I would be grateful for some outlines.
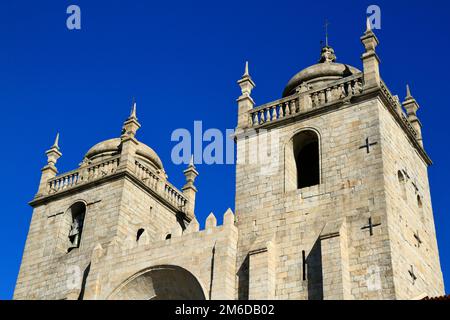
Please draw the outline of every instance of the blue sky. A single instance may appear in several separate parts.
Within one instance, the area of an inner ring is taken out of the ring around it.
[[[37,190],[41,169],[46,160],[44,153],[52,143],[56,132],[61,132],[60,145],[63,156],[57,164],[60,172],[74,169],[91,146],[102,140],[119,136],[122,123],[128,115],[132,97],[136,97],[141,128],[137,136],[158,152],[173,183],[181,188],[184,181],[183,166],[174,165],[170,160],[172,131],[178,127],[193,130],[194,120],[203,120],[203,129],[216,128],[223,130],[236,127],[236,101],[240,91],[235,81],[242,75],[245,60],[249,60],[251,74],[257,86],[252,95],[258,105],[279,98],[285,85],[293,74],[317,61],[324,36],[324,20],[329,19],[329,36],[339,61],[361,68],[360,56],[363,50],[359,39],[365,28],[366,7],[372,3],[381,7],[381,30],[375,30],[381,45],[376,49],[381,59],[381,75],[392,91],[403,99],[407,81],[420,105],[419,115],[423,125],[424,144],[435,164],[429,169],[431,189],[442,268],[446,282],[450,282],[450,219],[448,213],[450,171],[449,130],[450,108],[446,102],[449,86],[450,67],[448,61],[450,4],[446,1],[344,1],[158,1],[131,0],[125,1],[50,0],[0,2],[0,105],[2,109],[3,154],[0,158],[3,181],[0,190],[2,201],[0,232],[0,299],[11,299],[32,211],[27,204]],[[211,210],[221,217],[228,207],[234,208],[234,165],[199,165],[197,214],[202,222]],[[80,31],[69,31],[66,27],[66,8],[73,3],[79,5],[82,13]]]

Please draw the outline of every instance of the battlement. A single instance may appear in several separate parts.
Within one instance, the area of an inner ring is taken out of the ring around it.
[[[223,288],[223,290],[215,290],[216,298],[233,298],[234,292],[234,281],[235,259],[237,247],[238,231],[234,223],[234,213],[228,208],[223,217],[223,225],[218,226],[216,218],[212,212],[206,220],[205,229],[200,230],[198,221],[194,219],[183,232],[180,227],[173,230],[171,238],[151,242],[145,231],[137,241],[131,237],[124,239],[116,237],[104,248],[101,244],[97,244],[92,252],[90,268],[90,273],[95,275],[95,281],[87,285],[85,295],[86,299],[115,299],[124,286],[128,283],[127,279],[132,279],[136,273],[151,266],[157,266],[176,265],[192,272],[205,290],[211,285]],[[109,285],[99,288],[99,283],[106,283]],[[189,250],[190,254],[186,255],[186,250]],[[104,281],[106,276],[109,281]],[[109,267],[114,264],[114,268]]]
[[[157,248],[165,248],[169,250],[172,247],[181,244],[188,247],[192,241],[201,241],[206,238],[216,238],[223,234],[238,232],[235,223],[235,217],[230,208],[223,214],[223,225],[217,225],[217,220],[214,214],[210,213],[206,220],[205,229],[200,230],[200,226],[198,222],[195,218],[190,222],[187,228],[183,231],[179,224],[172,231],[170,239],[163,239],[155,241],[151,241],[146,232],[142,233],[138,240],[130,235],[125,239],[121,239],[117,236],[113,238],[105,249],[99,244],[93,249],[93,257],[99,258],[104,257],[122,255],[127,255],[142,251],[153,250]]]

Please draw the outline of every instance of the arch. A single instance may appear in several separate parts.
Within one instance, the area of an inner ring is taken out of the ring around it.
[[[83,231],[83,228],[87,210],[87,206],[85,200],[77,200],[69,206],[65,213],[61,216],[62,218],[60,221],[60,227],[57,238],[57,250],[62,253],[68,253],[74,249],[79,248],[81,244],[81,239]]]
[[[142,270],[130,277],[117,287],[107,299],[114,300],[205,300],[206,295],[200,283],[192,273],[182,267],[171,265],[162,265],[152,267]]]
[[[136,241],[137,243],[144,232],[146,230],[143,228],[139,228],[141,229],[138,229],[136,236]]]
[[[320,136],[318,130],[311,128],[305,128],[294,133],[285,147],[285,190],[288,191],[319,185],[321,181],[321,159]]]
[[[397,174],[397,178],[400,185],[401,191],[401,197],[405,200],[407,200],[406,189],[406,180],[404,174],[400,171],[402,170],[398,170]]]

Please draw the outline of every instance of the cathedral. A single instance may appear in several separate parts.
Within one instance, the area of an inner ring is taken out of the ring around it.
[[[119,137],[96,143],[83,157],[79,167],[69,172],[58,173],[56,162],[62,155],[57,138],[46,154],[48,163],[43,167],[38,190],[32,201],[33,212],[13,299],[96,300],[137,299],[207,299],[269,299],[317,300],[328,299],[417,299],[444,294],[444,288],[435,231],[427,168],[432,162],[425,150],[417,111],[419,107],[408,86],[403,102],[389,90],[380,75],[380,62],[376,52],[378,40],[369,23],[363,35],[362,71],[349,65],[337,62],[334,50],[327,43],[322,49],[319,62],[302,70],[288,81],[280,99],[256,107],[251,95],[255,85],[247,66],[238,83],[242,94],[237,98],[237,124],[234,136],[236,147],[236,188],[234,212],[229,208],[223,215],[223,223],[219,226],[213,213],[206,218],[204,230],[200,228],[195,213],[195,203],[197,190],[195,183],[198,173],[193,160],[184,171],[185,185],[177,187],[170,182],[157,152],[136,138],[139,125],[135,103]],[[270,162],[256,160],[261,153],[270,154]]]

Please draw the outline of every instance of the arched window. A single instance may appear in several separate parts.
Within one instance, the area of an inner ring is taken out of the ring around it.
[[[137,231],[136,239],[137,243],[144,232],[145,230],[145,229],[141,228]]]
[[[406,182],[404,174],[403,174],[400,169],[397,173],[398,181],[400,185],[401,191],[401,195],[404,200],[406,200]]]
[[[309,130],[298,133],[293,139],[293,149],[296,167],[296,171],[297,187],[298,189],[312,186],[320,184],[319,143],[318,135],[314,131]]]
[[[167,234],[165,238],[166,240],[171,239],[171,234],[169,234],[171,233]]]
[[[81,238],[86,210],[86,205],[82,202],[77,202],[72,205],[69,209],[70,228],[68,236],[69,244],[68,252],[75,248],[78,248],[80,245]]]
[[[417,202],[418,208],[422,209],[423,205],[422,204],[422,199],[420,195],[417,195]]]

